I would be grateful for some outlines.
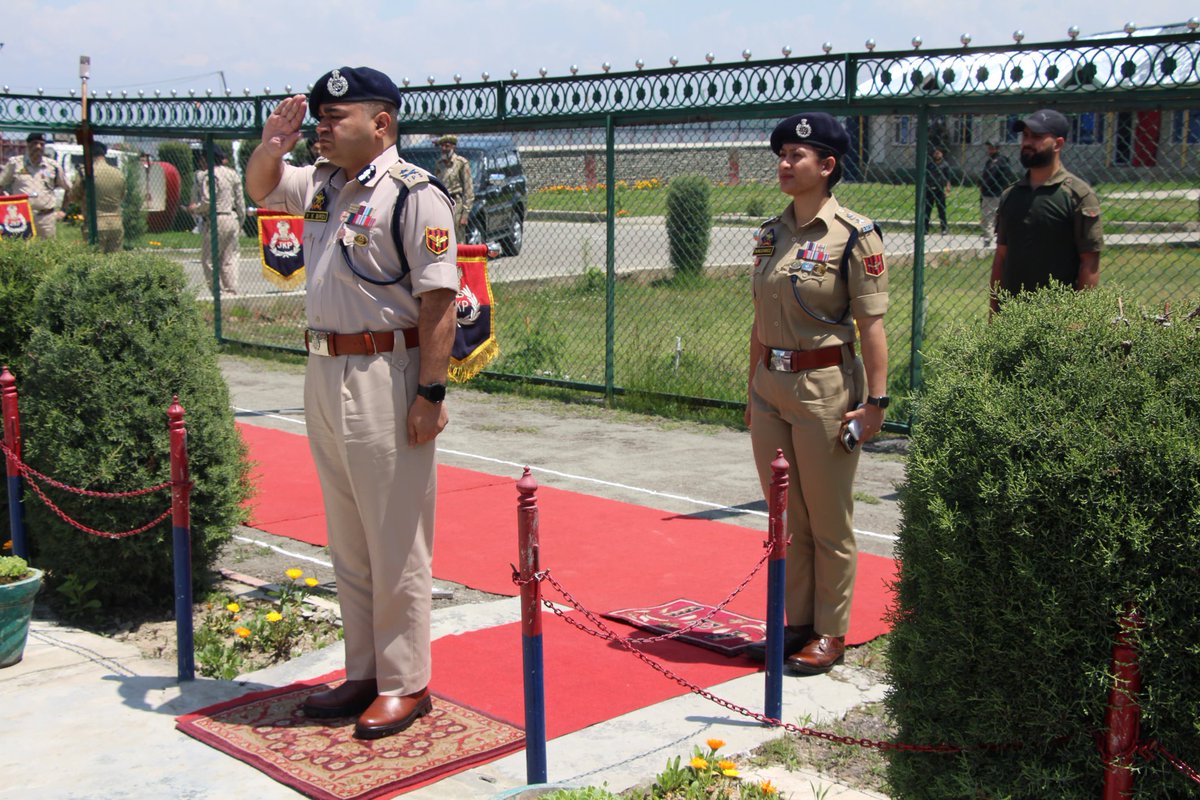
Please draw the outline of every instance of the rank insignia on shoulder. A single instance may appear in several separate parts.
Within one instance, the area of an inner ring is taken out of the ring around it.
[[[449,243],[449,231],[445,228],[441,228],[425,227],[425,244],[427,249],[434,255],[443,255],[448,251]]]
[[[761,245],[771,245],[775,244],[777,236],[775,230],[768,228],[762,232],[758,243]]]
[[[867,274],[873,276],[878,276],[883,274],[886,268],[883,254],[879,253],[866,256],[863,260],[864,269]]]
[[[356,179],[360,184],[364,184],[372,179],[375,175],[377,170],[376,165],[372,163],[368,165],[356,175]]]
[[[395,179],[405,184],[411,189],[423,183],[427,183],[429,178],[427,174],[420,169],[404,162],[397,162],[388,168],[388,173]]]

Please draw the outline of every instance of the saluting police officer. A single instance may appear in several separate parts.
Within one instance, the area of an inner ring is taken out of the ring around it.
[[[308,436],[321,483],[344,626],[347,682],[306,699],[303,710],[313,718],[359,714],[354,736],[371,739],[398,733],[429,712],[431,568],[436,484],[434,439],[449,421],[444,402],[449,356],[454,336],[458,275],[451,199],[432,175],[401,160],[396,149],[399,93],[394,82],[376,69],[341,67],[318,78],[308,98],[300,94],[283,100],[265,123],[261,143],[247,165],[247,189],[258,204],[304,214],[309,356],[304,387]],[[294,167],[282,161],[298,140],[307,107],[316,116],[321,158],[314,166]],[[398,241],[393,237],[393,215],[397,217]]]
[[[776,450],[781,448],[789,464],[787,529],[790,537],[786,564],[787,668],[801,674],[824,673],[843,660],[855,578],[857,549],[852,528],[852,488],[861,444],[880,431],[886,406],[887,350],[883,320],[888,304],[887,278],[880,230],[871,220],[843,208],[830,192],[841,176],[850,138],[842,125],[829,114],[809,111],[782,120],[771,133],[770,147],[779,158],[777,172],[780,188],[792,200],[782,214],[765,222],[755,238],[753,279],[754,324],[751,330],[747,422],[764,495],[768,492]],[[854,437],[850,422],[861,428]]]
[[[23,194],[28,196],[38,237],[53,238],[56,234],[56,223],[62,213],[55,189],[61,189],[66,193],[70,188],[60,164],[44,157],[46,138],[43,133],[30,133],[26,139],[26,155],[11,157],[0,171],[0,194]]]

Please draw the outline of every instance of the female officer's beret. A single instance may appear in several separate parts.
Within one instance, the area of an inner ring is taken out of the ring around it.
[[[400,105],[400,95],[395,83],[382,72],[368,67],[341,67],[322,75],[314,84],[308,98],[308,109],[315,116],[323,103],[338,103],[376,101],[385,102],[397,107]]]
[[[778,156],[784,144],[807,144],[831,150],[839,157],[845,154],[849,148],[849,136],[843,125],[831,115],[821,112],[805,112],[784,119],[773,130],[770,137],[770,149]]]

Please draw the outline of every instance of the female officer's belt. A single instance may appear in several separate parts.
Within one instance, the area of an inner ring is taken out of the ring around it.
[[[306,347],[309,353],[322,356],[367,355],[383,352],[390,352],[394,349],[396,331],[370,331],[348,334],[344,334],[306,329],[305,334]],[[419,345],[418,328],[409,328],[401,331],[407,349],[413,349]]]
[[[845,345],[840,344],[812,350],[790,350],[774,348],[767,348],[764,353],[764,363],[769,370],[793,373],[807,370],[839,365],[843,363]],[[854,353],[853,343],[847,346],[852,358]]]

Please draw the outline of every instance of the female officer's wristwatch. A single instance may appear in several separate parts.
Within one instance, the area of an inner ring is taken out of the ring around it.
[[[439,383],[424,385],[419,385],[417,389],[417,394],[432,403],[437,404],[441,403],[445,399],[446,393],[446,385]]]
[[[882,410],[887,408],[890,403],[890,398],[887,394],[880,396],[868,396],[866,400],[866,404],[877,406]]]

